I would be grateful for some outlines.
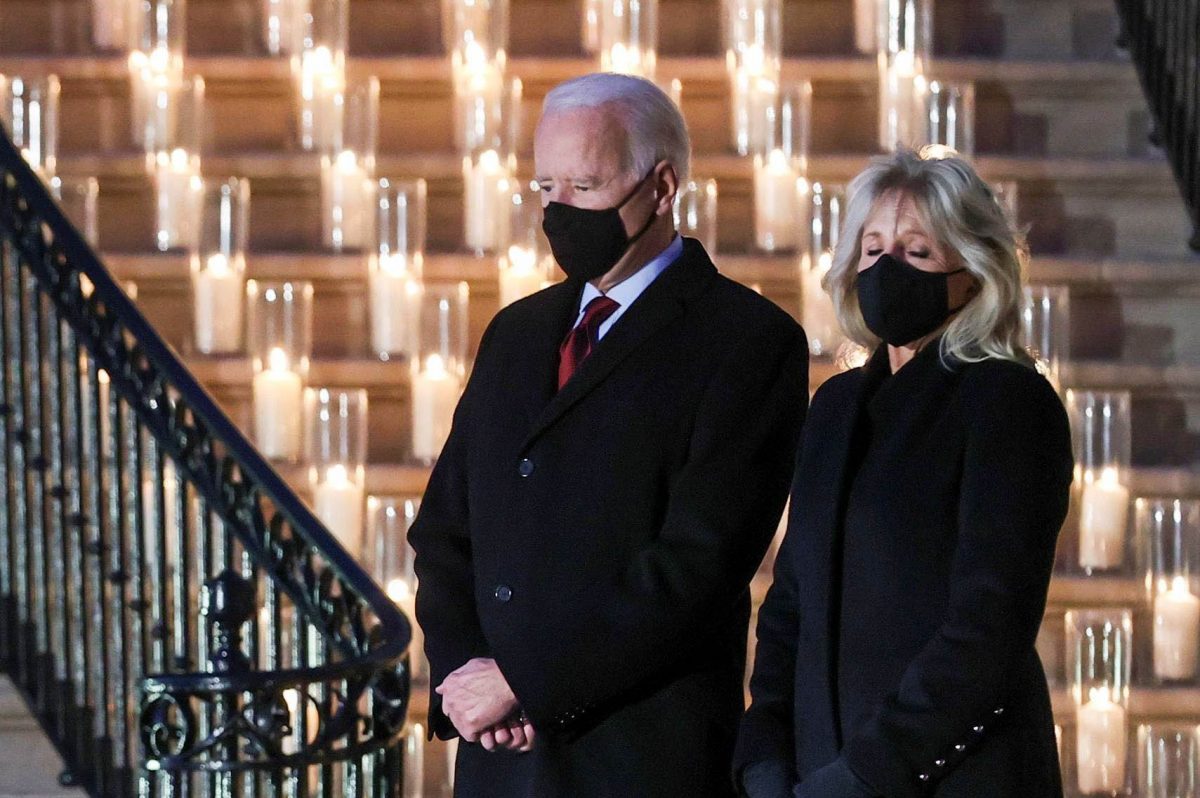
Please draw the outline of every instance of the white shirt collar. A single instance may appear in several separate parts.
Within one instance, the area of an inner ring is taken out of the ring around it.
[[[666,268],[679,258],[683,250],[682,236],[676,234],[667,248],[648,262],[636,272],[604,293],[589,282],[585,284],[580,300],[579,315],[576,320],[577,325],[581,319],[583,311],[591,300],[604,294],[618,303],[619,307],[600,329],[599,334],[601,338],[616,320]]]

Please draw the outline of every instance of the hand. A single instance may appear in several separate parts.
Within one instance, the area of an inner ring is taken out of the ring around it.
[[[794,798],[876,798],[874,792],[860,779],[851,770],[841,758],[808,774],[794,790]]]
[[[517,709],[516,697],[493,659],[487,658],[474,658],[450,674],[434,691],[442,697],[442,710],[467,742],[478,742],[482,734],[514,714]],[[491,736],[494,743],[495,732]]]
[[[479,741],[486,750],[492,751],[498,748],[520,753],[524,753],[532,750],[536,739],[536,733],[532,725],[523,712],[518,712],[515,716],[481,733]]]

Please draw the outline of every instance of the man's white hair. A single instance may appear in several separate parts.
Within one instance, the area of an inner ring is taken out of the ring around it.
[[[628,134],[628,149],[622,166],[639,177],[645,177],[657,163],[666,160],[673,166],[679,184],[686,183],[690,168],[690,140],[685,122],[679,109],[667,94],[654,83],[643,78],[615,73],[593,73],[569,80],[556,86],[546,95],[542,110],[543,117],[574,109],[602,109],[615,114]]]

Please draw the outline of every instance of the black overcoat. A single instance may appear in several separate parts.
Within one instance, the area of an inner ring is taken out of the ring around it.
[[[491,753],[464,743],[459,750],[455,792],[473,798],[524,796],[543,798],[726,796],[731,793],[729,769],[740,714],[749,606],[748,584],[765,551],[785,502],[807,400],[807,347],[802,331],[789,315],[750,290],[720,275],[698,242],[685,238],[683,255],[657,278],[614,325],[562,391],[556,391],[558,348],[577,313],[582,284],[568,280],[501,310],[484,334],[472,373],[409,537],[416,554],[417,604],[434,686],[474,656],[494,658],[541,737],[529,754]],[[433,694],[429,724],[440,737],[455,734]]]
[[[1010,361],[944,362],[933,343],[892,376],[882,347],[866,366],[828,380],[813,398],[792,492],[789,526],[775,565],[774,582],[760,611],[751,703],[739,735],[736,769],[773,757],[800,778],[839,758],[876,793],[887,798],[1045,798],[1062,795],[1048,688],[1034,645],[1045,603],[1058,531],[1066,513],[1072,472],[1070,433],[1063,406],[1048,382],[1030,367]]]

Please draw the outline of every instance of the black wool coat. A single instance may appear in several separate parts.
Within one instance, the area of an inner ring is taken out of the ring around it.
[[[1066,514],[1073,452],[1065,410],[1048,382],[1031,368],[1006,360],[943,364],[935,342],[892,376],[882,347],[865,367],[833,377],[815,395],[801,446],[787,532],[776,561],[774,582],[760,611],[751,704],[740,730],[735,769],[769,759],[785,764],[796,780],[839,758],[876,794],[888,798],[1048,798],[1062,794],[1046,676],[1033,646],[1044,609],[1059,528]]]
[[[561,392],[556,390],[559,345],[576,317],[582,285],[574,280],[559,284],[501,310],[484,334],[473,371],[409,537],[416,554],[417,604],[434,686],[472,657],[493,657],[540,735],[536,749],[528,754],[492,753],[464,742],[459,749],[455,794],[472,798],[523,796],[542,798],[726,796],[732,793],[729,768],[740,713],[751,578],[765,551],[785,501],[807,399],[807,346],[800,327],[777,306],[719,274],[698,242],[685,238],[683,254],[625,311]],[[429,726],[442,738],[456,734],[432,693]]]

